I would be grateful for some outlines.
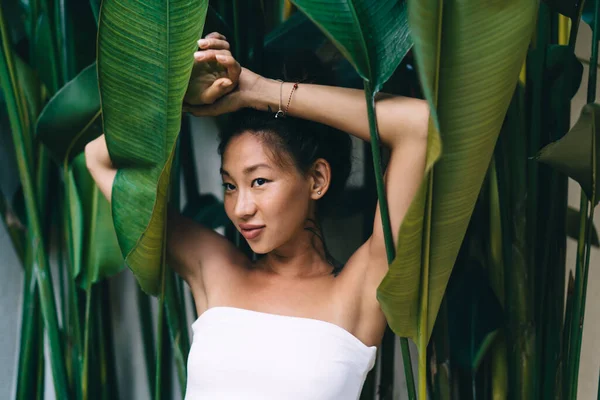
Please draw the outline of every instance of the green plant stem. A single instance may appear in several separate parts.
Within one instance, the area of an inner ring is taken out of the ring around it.
[[[589,206],[588,198],[582,192],[580,211],[582,220],[580,236],[578,242],[575,283],[574,308],[571,331],[571,338],[569,368],[569,376],[570,386],[569,399],[576,399],[577,395],[579,366],[580,362],[581,346],[585,313],[585,309],[591,244],[590,246],[591,229],[593,222],[593,214],[594,208]]]
[[[62,205],[64,212],[65,243],[68,251],[67,260],[67,283],[68,313],[65,319],[65,326],[68,327],[67,332],[73,345],[70,349],[72,352],[72,357],[74,364],[71,368],[76,398],[80,399],[83,393],[82,385],[84,381],[81,376],[83,368],[83,353],[82,332],[78,304],[78,291],[74,272],[76,267],[75,262],[76,258],[75,253],[75,243],[71,220],[72,219],[70,203],[71,200],[68,192],[71,184],[71,179],[74,179],[66,161],[63,166],[64,181],[66,190]]]
[[[144,356],[150,394],[156,386],[156,377],[154,367],[156,360],[156,355],[154,349],[155,342],[154,335],[154,330],[152,324],[150,300],[149,296],[144,293],[140,287],[136,284],[136,293],[142,338],[142,343],[144,351]]]
[[[186,373],[187,355],[190,347],[187,326],[184,331],[181,310],[186,310],[178,301],[177,291],[175,277],[173,271],[169,270],[165,274],[166,284],[165,303],[166,311],[166,315],[171,342],[173,347],[175,363],[178,375],[182,396],[185,396],[186,380]]]
[[[162,395],[162,386],[163,370],[164,368],[163,363],[167,360],[163,360],[163,347],[168,343],[165,339],[165,331],[164,327],[166,323],[165,310],[165,296],[164,292],[165,280],[165,274],[163,273],[161,296],[160,295],[158,308],[159,310],[157,319],[158,323],[157,332],[158,332],[156,358],[155,381],[154,396],[152,397],[156,400],[160,400]],[[165,269],[164,263],[162,268]]]
[[[578,383],[578,377],[585,308],[585,298],[587,290],[587,279],[589,267],[589,259],[591,232],[595,199],[590,199],[592,203],[591,207],[585,194],[582,189],[580,205],[581,227],[578,243],[576,267],[573,317],[571,323],[568,370],[567,380],[571,399],[576,399]],[[597,78],[599,25],[596,17],[592,31],[592,45],[588,77],[587,103],[594,103],[596,96],[596,86]],[[592,168],[596,168],[596,150],[598,146],[592,152]],[[594,16],[600,12],[600,1],[595,1]]]
[[[37,347],[38,343],[37,336],[42,335],[42,331],[39,325],[39,295],[36,278],[33,272],[32,257],[29,250],[26,255],[22,314],[21,323],[21,333],[19,357],[18,363],[17,396],[17,400],[27,400],[35,397],[36,385],[31,383],[37,379],[36,373],[38,368],[38,354],[42,349]]]
[[[89,378],[91,344],[90,343],[91,308],[92,300],[92,293],[94,290],[90,283],[88,286],[86,293],[85,316],[84,343],[83,341],[83,354],[81,378],[81,397],[86,400],[89,398],[89,394],[90,376]],[[91,282],[90,278],[87,282]]]
[[[166,245],[163,243],[161,262],[161,288],[158,307],[159,311],[158,316],[158,329],[157,327],[158,336],[156,358],[156,371],[154,399],[159,400],[164,398],[164,395],[167,391],[167,385],[163,385],[163,381],[170,373],[169,369],[165,368],[163,364],[167,362],[167,348],[169,344],[168,339],[169,333],[167,329],[166,302],[167,271],[166,258]],[[163,232],[165,239],[167,232],[167,213],[165,213],[165,218],[163,226]],[[167,200],[171,193],[169,184]]]
[[[572,271],[569,271],[569,275],[567,287],[566,299],[565,316],[562,335],[562,349],[563,367],[562,386],[561,391],[563,399],[567,400],[570,392],[570,363],[569,365],[570,357],[570,350],[572,329],[573,311],[574,303],[573,305],[574,289],[574,279]]]
[[[69,70],[67,44],[67,13],[66,0],[56,0],[54,4],[55,6],[55,41],[59,54],[59,58],[61,82],[60,81],[59,87],[69,81]]]
[[[185,396],[186,381],[187,375],[186,367],[187,363],[187,357],[190,347],[187,324],[187,320],[185,316],[185,302],[181,294],[182,288],[178,287],[179,278],[169,267],[165,274],[166,284],[165,291],[166,289],[165,297],[166,315],[170,337],[173,348],[173,354],[177,371],[182,396]],[[181,170],[180,166],[181,142],[178,142],[175,151],[171,175],[169,204],[175,209],[180,210],[180,186]],[[184,121],[182,119],[182,131]]]
[[[375,173],[377,192],[382,222],[387,259],[389,264],[393,261],[395,252],[394,247],[386,195],[384,185],[381,159],[380,142],[377,127],[374,97],[375,94],[369,82],[364,81],[364,88],[366,99],[371,141],[371,147],[373,155],[373,161]],[[412,365],[408,348],[408,338],[400,338],[404,368],[406,378],[408,395],[410,400],[416,400],[416,395],[414,377],[412,371]],[[421,380],[426,381],[426,375],[425,370],[419,371],[422,375]],[[425,354],[419,357],[425,358]],[[424,352],[423,347],[420,352]]]
[[[37,277],[45,326],[47,330],[50,353],[50,359],[57,398],[68,399],[69,395],[61,340],[59,332],[58,321],[48,261],[46,255],[40,222],[39,212],[37,208],[36,193],[33,182],[32,172],[27,157],[21,116],[24,111],[20,111],[15,95],[16,91],[16,84],[12,54],[12,49],[8,41],[8,36],[3,13],[0,6],[0,33],[2,41],[3,57],[0,67],[0,86],[3,90],[9,116],[21,183],[22,184],[28,221],[28,239],[32,248],[35,273]]]
[[[426,352],[428,340],[428,320],[429,280],[430,252],[431,222],[432,218],[433,184],[433,175],[435,167],[431,168],[428,178],[428,185],[424,218],[423,245],[422,255],[423,259],[422,263],[421,280],[421,300],[419,318],[420,318],[419,327],[419,349],[421,349],[419,356],[419,394],[421,398],[426,398],[427,394],[426,387],[426,366],[427,359]]]

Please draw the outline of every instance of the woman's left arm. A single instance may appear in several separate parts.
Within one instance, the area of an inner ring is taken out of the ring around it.
[[[366,141],[370,141],[370,135],[364,91],[360,90],[312,84],[299,84],[292,96],[288,112],[289,115],[322,123],[346,132]],[[426,142],[429,111],[426,101],[412,98],[379,93],[376,97],[377,123],[381,142],[393,152],[399,148],[413,143],[417,144]],[[257,82],[250,93],[244,94],[246,106],[255,108],[265,111],[270,109],[275,113],[279,106],[281,82],[269,79],[258,77]],[[282,108],[286,107],[294,83],[284,82],[282,89]],[[247,72],[252,72],[243,69],[242,75]]]
[[[376,98],[376,112],[378,129],[381,143],[390,149],[390,158],[384,176],[394,244],[397,244],[398,231],[404,216],[423,179],[425,165],[429,108],[426,101],[407,97],[378,94]],[[293,116],[322,123],[346,132],[366,141],[371,140],[364,92],[361,90],[309,84],[300,84],[293,94],[288,113]],[[260,78],[250,96],[250,106],[263,110],[277,111],[279,104],[280,82],[264,78]],[[374,222],[373,236],[369,239],[370,255],[378,260],[378,264],[385,266],[383,273],[387,272],[387,263],[379,205]],[[284,82],[282,106],[286,106],[293,83]]]
[[[396,246],[401,223],[422,181],[425,167],[429,113],[427,101],[412,98],[380,94],[376,98],[376,110],[378,130],[382,144],[390,149],[390,157],[384,176],[394,246]],[[307,84],[300,84],[293,94],[288,112],[292,116],[319,122],[346,132],[369,142],[370,135],[365,98],[363,90]],[[365,245],[369,256],[367,278],[371,283],[367,287],[377,287],[387,272],[388,268],[380,210],[378,202],[373,228],[373,233]],[[247,105],[263,110],[278,111],[281,82],[259,77]],[[293,83],[283,84],[283,107],[286,106]]]
[[[384,177],[394,245],[396,245],[400,226],[406,212],[422,181],[425,165],[429,111],[426,101],[412,98],[378,93],[376,97],[376,112],[378,129],[381,143],[390,149],[390,157]],[[322,123],[346,132],[366,141],[371,140],[364,92],[361,90],[310,84],[300,84],[293,93],[288,111],[289,115]],[[219,99],[213,104],[188,109],[196,116],[215,115],[231,112],[243,107],[250,107],[265,111],[277,112],[280,102],[280,89],[282,106],[285,110],[294,84],[290,82],[281,82],[262,77],[242,67],[237,90]],[[388,269],[380,212],[378,203],[371,238],[365,243],[369,254],[369,273],[377,286]],[[235,62],[231,56],[218,58],[219,62],[231,64]]]

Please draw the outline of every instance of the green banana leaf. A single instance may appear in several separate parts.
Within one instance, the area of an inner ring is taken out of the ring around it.
[[[78,285],[83,289],[87,289],[92,284],[109,277],[121,271],[124,266],[124,261],[119,248],[110,212],[110,205],[98,188],[87,169],[84,155],[83,153],[74,159],[71,167],[74,175],[81,204],[83,215],[84,240],[82,260],[82,268],[75,275]]]
[[[599,176],[600,161],[598,159],[600,141],[597,136],[599,131],[595,128],[600,126],[600,105],[591,103],[584,106],[577,122],[563,138],[544,147],[535,158],[539,161],[550,165],[569,176],[578,182],[588,198],[595,207],[599,200],[596,189],[600,183]]]
[[[373,92],[378,92],[383,84],[388,80],[406,54],[412,46],[412,42],[406,19],[406,3],[395,0],[340,0],[336,1],[316,0],[291,0],[294,4],[314,22],[336,46],[344,56],[354,67],[361,77],[371,85]]]
[[[51,95],[56,93],[60,87],[60,80],[58,68],[58,55],[53,38],[54,36],[51,27],[51,23],[46,13],[41,13],[38,18],[35,34],[33,52],[36,58],[35,60],[40,77]]]
[[[99,22],[99,18],[101,6],[101,0],[89,0],[90,4],[90,7],[94,16],[96,23],[97,25]]]
[[[76,156],[82,152],[86,144],[97,137],[102,133],[100,121],[101,108],[96,67],[96,63],[93,63],[65,85],[52,97],[41,113],[38,119],[36,136],[45,144],[59,164],[65,162],[69,163]]]
[[[194,52],[204,24],[208,1],[171,0],[163,2],[143,2],[104,0],[101,9],[98,38],[98,76],[101,98],[103,125],[109,152],[114,163],[119,169],[113,185],[112,198],[112,213],[121,251],[144,291],[156,295],[160,289],[161,263],[165,239],[166,208],[172,160],[180,127],[182,102],[191,72]]]
[[[445,152],[433,169],[429,203],[424,214],[430,219],[431,231],[425,230],[421,241],[417,210],[424,199],[423,192],[419,193],[401,227],[397,255],[377,294],[391,326],[397,334],[415,339],[421,334],[428,340],[451,272],[494,149],[495,144],[524,60],[536,17],[537,0],[496,1],[484,4],[476,1],[444,2],[437,0],[410,0],[409,5],[409,23],[414,37],[416,59],[424,92],[436,117]],[[414,277],[422,274],[420,291]],[[427,315],[426,320],[419,322],[419,314]],[[426,307],[419,309],[419,301],[424,301]],[[423,352],[423,341],[419,343]]]

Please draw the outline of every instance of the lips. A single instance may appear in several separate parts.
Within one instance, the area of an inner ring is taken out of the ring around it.
[[[262,232],[265,226],[251,225],[242,224],[240,225],[241,233],[247,240],[251,240],[254,239],[259,236]]]

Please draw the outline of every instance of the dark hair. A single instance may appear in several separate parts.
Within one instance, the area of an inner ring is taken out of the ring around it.
[[[274,118],[275,110],[269,112],[246,108],[231,114],[228,120],[229,125],[220,130],[219,154],[222,156],[231,139],[245,132],[259,135],[269,146],[280,163],[290,159],[301,174],[306,174],[318,157],[327,160],[331,168],[331,178],[328,190],[322,198],[317,201],[315,228],[306,228],[322,240],[328,262],[334,266],[333,274],[337,275],[343,266],[330,255],[321,232],[320,223],[324,215],[332,214],[343,192],[351,170],[351,158],[352,144],[350,136],[346,133],[319,123],[289,116],[282,118]],[[331,72],[320,61],[314,53],[306,51],[292,53],[264,54],[268,66],[263,75],[273,79],[281,79],[288,82],[311,83],[330,85],[335,84]],[[293,98],[290,107],[293,108]]]
[[[219,154],[222,156],[231,139],[245,132],[249,132],[259,135],[268,144],[279,161],[284,162],[286,154],[292,160],[294,165],[304,175],[319,157],[327,160],[331,168],[331,178],[328,190],[317,203],[317,218],[333,213],[342,194],[351,169],[351,158],[352,144],[350,136],[346,133],[319,123],[289,116],[282,118],[274,118],[275,110],[268,112],[247,108],[230,114],[229,123],[220,133]],[[332,84],[333,80],[329,72],[311,51],[284,54],[268,57],[270,69],[280,72],[265,76],[290,82]],[[292,99],[290,107],[294,107]]]

